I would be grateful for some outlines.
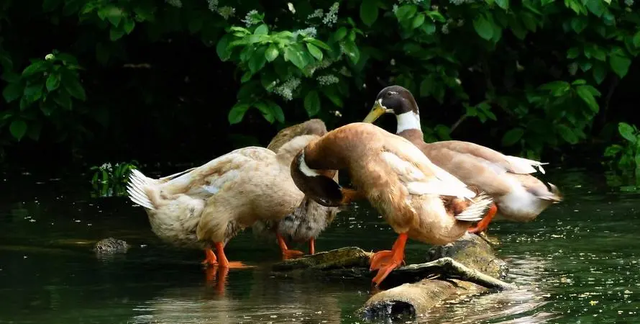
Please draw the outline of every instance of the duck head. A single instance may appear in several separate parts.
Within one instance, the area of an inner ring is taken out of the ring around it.
[[[308,197],[322,205],[328,207],[335,207],[342,206],[343,196],[340,185],[332,179],[337,171],[333,170],[318,170],[310,168],[305,161],[304,148],[296,155],[291,164],[291,176],[296,186]]]
[[[373,123],[381,116],[387,113],[396,115],[397,120],[397,133],[410,129],[414,129],[421,130],[419,111],[418,106],[411,92],[405,88],[400,86],[394,85],[382,89],[377,96],[372,109],[362,122]]]

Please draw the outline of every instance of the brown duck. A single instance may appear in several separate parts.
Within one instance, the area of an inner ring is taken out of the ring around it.
[[[377,285],[393,270],[403,263],[405,245],[408,238],[431,244],[445,244],[454,241],[463,235],[474,221],[479,221],[492,201],[487,195],[478,195],[459,180],[434,164],[417,148],[406,140],[369,123],[353,123],[331,131],[321,138],[312,140],[293,160],[291,168],[292,177],[296,185],[309,197],[326,206],[340,206],[355,199],[366,198],[381,214],[399,236],[391,250],[377,252],[371,259],[371,270],[380,269],[372,281]],[[357,191],[342,188],[332,179],[334,170],[347,170]]]
[[[257,220],[252,227],[254,233],[258,236],[269,237],[275,232],[276,237],[284,258],[289,258],[299,256],[303,254],[301,251],[289,250],[285,238],[291,241],[298,242],[309,242],[309,254],[315,254],[315,240],[331,223],[341,208],[337,207],[326,207],[305,196],[300,204],[294,211],[278,221]],[[283,129],[276,134],[267,147],[269,149],[277,153],[288,143],[292,140],[300,136],[306,135],[319,137],[325,135],[327,132],[326,126],[322,120],[318,119],[312,119],[303,123],[297,124]],[[334,177],[334,181],[338,182],[338,173],[336,172]]]
[[[380,91],[370,112],[363,121],[371,124],[384,113],[395,114],[397,121],[396,134],[408,140],[418,147],[432,162],[453,175],[468,185],[476,187],[491,196],[495,202],[485,217],[470,232],[483,232],[499,210],[499,217],[512,221],[523,222],[532,221],[551,204],[560,202],[562,198],[558,188],[550,182],[546,184],[530,174],[539,171],[544,173],[542,166],[547,163],[506,155],[486,147],[469,142],[452,140],[425,144],[422,133],[418,106],[411,92],[400,86],[389,86]]]

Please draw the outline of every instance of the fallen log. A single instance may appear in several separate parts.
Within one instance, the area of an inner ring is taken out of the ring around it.
[[[405,316],[413,318],[420,314],[425,314],[431,309],[447,299],[481,293],[491,289],[496,290],[515,289],[514,285],[502,281],[507,272],[506,263],[497,257],[492,247],[485,239],[473,234],[467,234],[455,242],[444,246],[437,246],[429,250],[427,258],[428,262],[403,266],[391,272],[382,284],[382,288],[390,288],[373,295],[357,313],[365,320],[372,320]],[[376,272],[369,272],[369,259],[372,254],[356,247],[347,247],[274,264],[272,271],[277,276],[311,275],[317,278],[319,274],[329,279],[360,279],[369,282]]]

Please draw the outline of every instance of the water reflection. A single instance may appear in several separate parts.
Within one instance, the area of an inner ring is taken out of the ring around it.
[[[123,198],[90,198],[88,184],[73,178],[60,181],[29,175],[19,175],[4,182],[0,189],[0,301],[0,323],[67,323],[74,322],[109,323],[351,323],[362,322],[353,314],[370,296],[369,282],[301,277],[275,277],[268,271],[269,265],[281,258],[276,245],[257,240],[248,231],[230,242],[229,250],[236,258],[257,267],[248,269],[230,269],[225,283],[216,272],[204,271],[199,263],[202,252],[178,250],[159,241],[150,230],[146,215]],[[498,253],[508,262],[510,269],[507,280],[518,285],[520,290],[450,300],[415,321],[421,323],[588,323],[637,321],[640,304],[640,262],[638,233],[640,229],[639,194],[611,192],[604,178],[583,172],[550,172],[550,180],[562,188],[566,198],[562,204],[552,207],[531,224],[498,223],[491,225],[490,235],[499,238]],[[389,248],[396,236],[375,212],[364,204],[342,214],[317,242],[318,250],[357,245],[367,250]],[[127,253],[99,259],[91,249],[94,242],[107,237],[126,240],[131,247]],[[408,262],[423,261],[428,246],[410,241],[406,250]]]

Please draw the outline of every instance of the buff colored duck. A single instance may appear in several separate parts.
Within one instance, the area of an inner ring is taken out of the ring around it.
[[[425,144],[422,133],[418,106],[411,92],[398,85],[387,87],[380,91],[375,101],[374,106],[363,122],[372,123],[385,113],[394,114],[397,120],[396,134],[410,141],[422,151],[432,162],[453,175],[468,185],[474,186],[490,195],[495,201],[486,216],[469,232],[476,233],[485,230],[498,211],[499,218],[520,222],[528,222],[533,220],[550,205],[562,201],[561,193],[556,186],[550,183],[545,183],[530,174],[539,171],[544,174],[543,166],[547,163],[506,155],[489,148],[469,142],[452,140]]]
[[[480,220],[485,211],[492,203],[490,197],[479,193],[433,163],[415,146],[407,140],[368,123],[352,123],[329,132],[321,138],[312,140],[293,160],[291,170],[293,181],[307,196],[325,206],[340,206],[354,199],[365,198],[378,210],[398,235],[392,249],[375,253],[371,260],[370,270],[379,270],[373,281],[378,286],[392,270],[400,266],[404,259],[405,244],[408,238],[431,244],[447,244],[463,236],[472,222]],[[330,171],[347,169],[356,191],[355,195],[332,180]]]
[[[289,258],[300,256],[303,252],[289,249],[286,242],[285,238],[294,242],[309,242],[309,254],[315,254],[315,240],[329,225],[341,209],[337,207],[325,207],[305,196],[299,206],[291,213],[286,216],[281,220],[277,221],[260,220],[256,221],[252,227],[254,234],[264,237],[269,237],[275,233],[280,248],[284,257]],[[285,145],[300,136],[306,135],[320,137],[327,133],[326,127],[323,121],[319,119],[311,119],[311,120],[285,128],[278,132],[266,148],[278,153],[282,148],[286,149]],[[333,179],[337,182],[339,180],[337,171]]]
[[[305,135],[299,136],[283,145],[277,154],[270,150],[260,147],[247,147],[235,150],[219,157],[201,166],[159,179],[149,178],[136,169],[131,172],[128,188],[129,198],[137,204],[145,208],[153,231],[160,238],[175,245],[184,247],[201,248],[205,250],[206,258],[202,263],[227,268],[231,266],[224,252],[224,245],[240,231],[251,226],[258,220],[269,221],[279,221],[300,205],[304,195],[295,185],[290,175],[290,167],[292,159],[306,144],[317,136]],[[215,245],[217,256],[211,250]]]

